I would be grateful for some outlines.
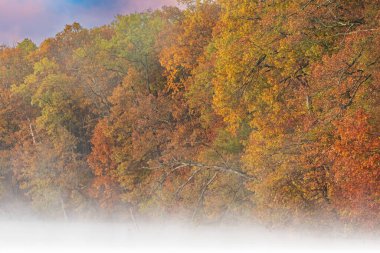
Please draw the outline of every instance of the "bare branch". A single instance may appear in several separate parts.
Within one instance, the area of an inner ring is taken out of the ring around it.
[[[194,178],[200,171],[201,173],[201,169],[197,169],[197,170],[192,173],[192,174],[185,183],[180,186],[177,190],[175,194],[175,195],[178,200],[179,196],[179,195],[182,191]]]
[[[141,169],[150,170],[162,170],[170,168],[172,168],[173,172],[179,169],[189,167],[189,168],[193,167],[205,170],[211,170],[218,171],[230,174],[236,175],[246,180],[253,180],[256,178],[253,176],[251,176],[240,170],[231,168],[225,165],[223,166],[213,165],[209,165],[201,163],[189,161],[190,162],[179,162],[175,161],[171,164],[160,164],[159,166],[153,167],[145,167]]]
[[[216,172],[210,180],[206,183],[202,189],[198,202],[196,209],[195,208],[192,218],[193,222],[195,218],[199,211],[199,210],[203,204],[204,196],[208,189],[208,188],[210,185],[216,178],[219,172]]]

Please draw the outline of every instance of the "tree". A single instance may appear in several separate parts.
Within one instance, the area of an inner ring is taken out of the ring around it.
[[[32,65],[29,59],[29,55],[35,51],[36,47],[34,43],[27,39],[20,43],[14,48],[9,48],[5,47],[0,49],[0,195],[1,195],[0,199],[7,197],[7,202],[10,199],[14,199],[13,193],[17,187],[14,183],[10,164],[12,151],[10,150],[20,141],[18,133],[25,126],[29,127],[25,113],[26,105],[15,96],[12,93],[11,86],[23,81],[26,76],[32,72]]]
[[[13,152],[12,159],[13,172],[20,188],[31,201],[32,206],[36,211],[38,215],[42,215],[43,217],[64,219],[75,218],[86,213],[89,208],[85,187],[86,189],[90,176],[88,168],[84,160],[78,155],[74,151],[76,143],[74,137],[64,130],[59,134],[60,142],[56,138],[53,143],[48,139],[40,140],[38,144],[31,142],[25,142],[15,148]]]

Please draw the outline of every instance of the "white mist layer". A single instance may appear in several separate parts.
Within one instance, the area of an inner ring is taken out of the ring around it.
[[[174,252],[178,253],[189,252],[205,252],[209,253],[216,252],[325,252],[380,252],[380,241],[374,238],[362,237],[351,237],[319,235],[312,235],[300,232],[280,231],[273,231],[263,228],[254,229],[250,227],[226,226],[204,227],[197,227],[186,225],[177,225],[162,223],[140,225],[138,229],[135,225],[123,224],[92,224],[19,222],[1,222],[0,227],[0,252],[9,253],[25,253],[34,252],[43,253],[68,252],[72,253],[95,252],[103,252],[107,253],[120,252]]]

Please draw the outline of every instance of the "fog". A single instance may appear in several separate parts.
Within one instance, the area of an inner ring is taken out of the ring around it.
[[[380,244],[375,235],[350,235],[335,233],[317,233],[312,231],[274,230],[254,225],[236,226],[229,225],[209,226],[199,226],[169,222],[136,224],[118,223],[65,223],[26,221],[2,221],[0,225],[0,252],[12,253],[17,252],[103,252],[111,253],[116,252],[219,252],[380,252]]]

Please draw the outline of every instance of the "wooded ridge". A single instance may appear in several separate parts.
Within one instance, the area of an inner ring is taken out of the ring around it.
[[[263,1],[241,0],[182,0],[186,8],[167,7],[157,10],[117,17],[113,24],[87,30],[77,23],[68,26],[53,38],[47,39],[38,47],[28,38],[13,47],[0,47],[0,213],[14,212],[6,206],[13,201],[21,202],[37,216],[56,219],[113,218],[121,219],[178,217],[198,222],[216,222],[241,219],[256,220],[272,225],[311,224],[323,226],[336,221],[349,226],[378,230],[380,222],[380,0],[283,0]]]

